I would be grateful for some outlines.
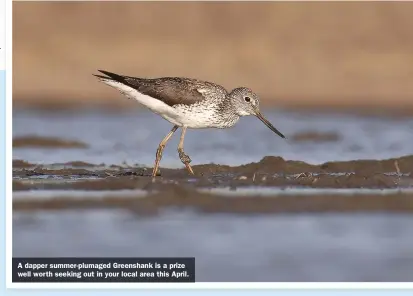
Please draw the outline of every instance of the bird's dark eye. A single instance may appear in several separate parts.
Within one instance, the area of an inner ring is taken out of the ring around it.
[[[247,96],[247,97],[244,98],[246,102],[250,102],[251,98]]]

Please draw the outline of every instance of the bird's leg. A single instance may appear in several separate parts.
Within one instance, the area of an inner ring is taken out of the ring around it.
[[[181,160],[185,165],[190,174],[194,175],[194,173],[189,163],[191,162],[191,160],[189,156],[184,153],[184,139],[187,127],[182,127],[182,131],[179,144],[178,146],[178,150],[179,156]]]
[[[155,164],[153,170],[152,177],[155,177],[157,174],[159,166],[160,161],[162,157],[162,153],[168,140],[172,137],[173,133],[178,129],[178,126],[176,124],[172,129],[165,137],[160,143],[156,152],[156,157]]]

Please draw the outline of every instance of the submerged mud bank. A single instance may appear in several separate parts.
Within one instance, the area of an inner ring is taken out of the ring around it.
[[[284,194],[271,196],[250,195],[246,196],[241,195],[229,196],[203,192],[178,185],[170,185],[164,187],[161,191],[150,193],[145,196],[138,194],[134,196],[125,196],[115,192],[111,195],[99,198],[81,197],[74,198],[68,194],[53,198],[35,197],[28,199],[17,199],[13,201],[13,210],[18,211],[87,209],[105,208],[125,209],[140,215],[153,215],[158,214],[160,210],[169,208],[190,209],[205,213],[263,214],[290,213],[315,212],[319,213],[328,212],[413,212],[413,193],[377,194],[357,194],[347,195],[339,194],[291,195]]]
[[[127,168],[120,166],[95,165],[81,162],[72,162],[63,164],[43,165],[30,164],[21,160],[13,160],[13,191],[36,189],[106,190],[135,189],[156,189],[168,184],[186,185],[194,188],[201,187],[211,188],[216,187],[273,186],[282,187],[342,188],[400,188],[413,187],[413,156],[406,156],[398,158],[383,160],[357,160],[345,162],[329,162],[319,165],[313,165],[298,161],[286,161],[280,157],[268,156],[258,162],[239,166],[230,166],[210,164],[192,166],[196,176],[189,176],[185,169],[169,169],[163,168],[160,176],[153,181],[150,176],[152,169],[143,167]]]
[[[332,132],[321,133],[316,131],[309,130],[303,132],[297,133],[293,135],[292,134],[291,140],[294,142],[335,142],[340,140],[340,136],[338,133]]]
[[[89,146],[87,144],[79,141],[62,139],[53,137],[28,136],[27,136],[19,137],[13,139],[13,148],[24,148],[28,147],[33,148],[86,148]]]

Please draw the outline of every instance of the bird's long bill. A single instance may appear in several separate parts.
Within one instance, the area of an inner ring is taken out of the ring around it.
[[[265,125],[278,135],[283,138],[285,138],[285,136],[272,125],[257,109],[256,113],[256,117],[260,119]]]

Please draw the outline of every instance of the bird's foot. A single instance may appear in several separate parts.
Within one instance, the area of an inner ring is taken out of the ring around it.
[[[160,168],[157,168],[155,172],[155,167],[152,172],[152,177],[161,176],[161,172]]]
[[[179,148],[178,149],[179,156],[181,160],[185,165],[190,174],[194,175],[194,173],[190,165],[191,160],[189,156],[188,155],[184,153],[183,149]]]
[[[184,153],[184,150],[182,149],[178,149],[179,156],[181,160],[184,164],[188,164],[192,161],[188,155]]]

